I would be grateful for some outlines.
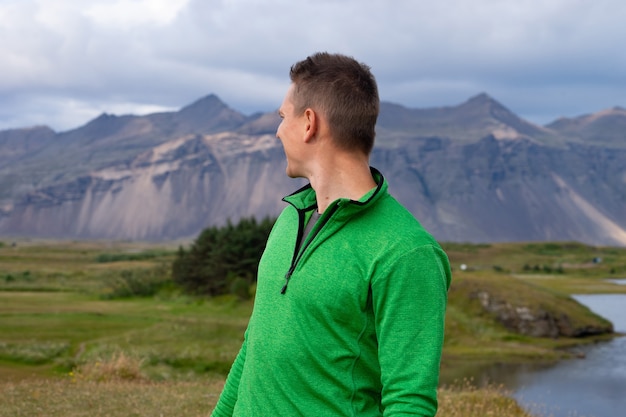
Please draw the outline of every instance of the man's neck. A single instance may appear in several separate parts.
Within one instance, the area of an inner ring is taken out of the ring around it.
[[[350,155],[346,156],[339,154],[328,160],[324,163],[320,163],[309,178],[312,188],[315,189],[319,213],[323,213],[332,202],[340,198],[346,198],[354,200],[358,200],[369,191],[377,185],[372,176],[367,158],[355,158]]]

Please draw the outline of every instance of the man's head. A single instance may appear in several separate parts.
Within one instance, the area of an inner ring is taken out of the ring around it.
[[[290,75],[293,86],[291,99],[294,105],[296,113],[301,114],[308,108],[321,114],[327,121],[332,136],[338,147],[345,150],[362,152],[368,156],[374,144],[376,122],[379,111],[379,99],[377,85],[369,67],[350,57],[339,54],[317,53],[291,66]]]

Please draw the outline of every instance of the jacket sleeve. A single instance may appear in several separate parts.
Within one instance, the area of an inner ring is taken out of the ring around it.
[[[224,388],[214,409],[210,417],[231,417],[233,414],[234,407],[237,400],[240,379],[246,357],[246,349],[247,343],[244,337],[244,341],[237,356],[234,361],[225,383]]]
[[[445,313],[447,298],[451,277],[447,255],[437,246],[427,245],[418,247],[387,264],[372,281],[372,298],[379,349],[379,361],[381,368],[382,396],[381,400],[384,416],[414,416],[433,417],[437,411],[437,392],[441,354],[443,345]]]

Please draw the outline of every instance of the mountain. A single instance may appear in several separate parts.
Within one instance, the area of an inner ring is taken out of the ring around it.
[[[203,228],[248,216],[276,216],[284,206],[281,198],[301,186],[303,181],[286,178],[284,154],[275,132],[280,120],[276,113],[258,113],[248,117],[230,108],[215,95],[209,95],[177,111],[140,116],[117,116],[105,114],[74,130],[57,133],[45,127],[0,131],[0,234],[7,236],[165,240],[195,237]],[[572,240],[599,245],[626,245],[626,110],[616,108],[570,119],[563,118],[543,127],[523,120],[487,94],[480,94],[456,106],[415,110],[390,103],[381,103],[376,145],[370,160],[388,179],[391,191],[439,240],[477,242],[555,240]]]
[[[0,131],[0,167],[5,164],[19,159],[35,152],[47,145],[50,140],[55,137],[55,132],[47,126],[36,126],[29,128]]]
[[[622,147],[626,146],[625,136],[626,128],[626,109],[619,107],[615,107],[592,114],[580,116],[572,119],[566,118],[562,118],[548,125],[547,127],[561,134],[583,142],[609,146]]]
[[[557,135],[547,129],[528,122],[520,118],[498,102],[486,94],[482,93],[457,106],[428,109],[409,109],[396,104],[386,103],[381,103],[381,112],[377,126],[381,137],[399,137],[403,139],[416,136],[425,137],[431,136],[444,137],[463,143],[469,143],[478,141],[489,135],[502,139],[524,138],[537,140],[550,139],[554,141],[558,140]]]

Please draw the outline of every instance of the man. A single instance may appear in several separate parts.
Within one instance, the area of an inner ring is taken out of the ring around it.
[[[447,257],[435,240],[420,225],[387,191],[387,184],[381,173],[369,166],[369,157],[374,141],[379,102],[376,82],[368,67],[349,57],[337,54],[318,53],[292,66],[290,73],[292,83],[279,110],[282,121],[277,131],[287,157],[287,176],[307,178],[310,184],[283,199],[289,203],[275,223],[259,266],[255,306],[241,347],[212,416],[316,416],[435,416],[437,409],[437,391],[447,295],[451,277]]]

